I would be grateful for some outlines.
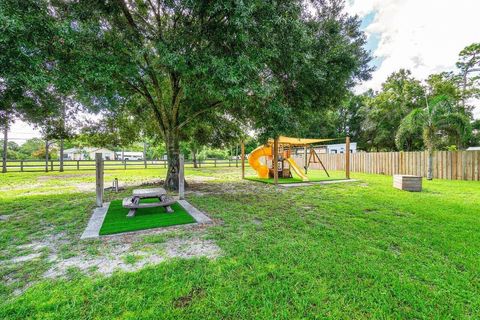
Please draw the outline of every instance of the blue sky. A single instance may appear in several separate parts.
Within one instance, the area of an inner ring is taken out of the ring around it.
[[[371,33],[368,38],[366,46],[366,49],[370,50],[373,54],[374,53],[376,49],[377,49],[381,38],[381,34],[377,33]],[[375,17],[376,13],[375,11],[372,11],[364,17],[362,19],[361,29],[364,30],[373,22]],[[370,64],[376,68],[380,67],[381,64],[384,58],[380,57],[374,56]]]
[[[378,90],[389,75],[402,68],[409,69],[417,79],[424,80],[431,74],[446,71],[456,71],[456,63],[461,50],[472,43],[480,42],[480,0],[347,0],[346,11],[350,14],[357,14],[362,20],[362,28],[366,33],[368,37],[367,49],[371,51],[374,58],[371,64],[377,68],[372,75],[372,79],[358,86],[355,91],[360,92],[370,89]],[[476,109],[476,117],[480,119],[480,108]],[[480,106],[480,102],[476,100],[475,104]]]

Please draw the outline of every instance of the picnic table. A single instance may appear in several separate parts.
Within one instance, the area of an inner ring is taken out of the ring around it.
[[[130,209],[126,217],[134,217],[137,209],[141,208],[164,207],[167,213],[173,213],[174,211],[170,206],[177,201],[172,198],[168,197],[165,188],[151,188],[147,189],[134,189],[131,197],[124,198],[122,203],[122,207]],[[154,198],[158,198],[159,202],[140,203],[140,199],[151,199]]]

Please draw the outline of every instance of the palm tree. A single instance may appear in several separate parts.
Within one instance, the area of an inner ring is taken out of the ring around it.
[[[408,137],[419,130],[421,130],[424,144],[428,152],[428,165],[427,180],[433,180],[433,150],[436,149],[445,138],[452,137],[456,139],[457,145],[460,148],[461,140],[470,124],[468,117],[463,113],[459,111],[447,97],[443,96],[438,96],[429,101],[427,97],[425,100],[425,107],[414,109],[402,120],[396,135],[396,145],[400,150]]]

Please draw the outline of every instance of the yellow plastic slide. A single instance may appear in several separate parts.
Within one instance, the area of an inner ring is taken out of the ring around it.
[[[286,158],[286,159],[290,165],[291,169],[293,169],[293,170],[297,175],[301,177],[303,181],[309,181],[308,177],[303,173],[301,169],[300,169],[292,158]]]
[[[255,149],[251,152],[249,156],[248,161],[251,167],[255,170],[256,170],[260,178],[268,178],[269,170],[267,166],[263,164],[259,161],[261,157],[265,157],[273,155],[272,154],[271,146],[260,146]]]

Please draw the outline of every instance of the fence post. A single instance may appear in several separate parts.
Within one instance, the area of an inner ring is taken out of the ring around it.
[[[49,164],[48,166],[49,160],[49,144],[47,139],[45,139],[45,153],[46,151],[45,160],[45,172],[48,172],[49,170]]]
[[[127,163],[126,160],[123,160],[124,164],[124,169],[125,171],[127,167]]]
[[[51,159],[50,164],[51,171],[53,171],[53,159],[52,161]]]
[[[180,200],[184,199],[184,160],[184,156],[185,155],[181,154],[179,156],[179,198]]]
[[[236,167],[238,167],[238,143],[235,147],[235,159]]]
[[[104,173],[102,153],[97,153],[95,154],[96,172],[96,203],[97,207],[101,207],[103,206],[104,184]]]
[[[145,169],[147,169],[147,165],[146,152],[146,143],[144,140],[143,147],[143,153],[144,165]]]
[[[277,185],[278,183],[278,155],[279,145],[279,141],[278,137],[274,139],[273,153],[273,157],[274,165],[273,163],[274,171],[274,184]]]
[[[24,170],[23,164],[23,160],[21,160],[20,164],[21,168],[21,172],[25,171]]]
[[[350,138],[348,135],[346,138],[345,158],[345,163],[346,179],[350,179]]]
[[[214,162],[214,167],[218,166],[217,165],[217,160],[215,157]]]
[[[303,156],[304,160],[303,158],[304,168],[305,173],[306,175],[308,170],[307,155],[307,145],[305,145],[304,148],[304,152]]]
[[[241,143],[241,169],[242,173],[241,176],[243,180],[245,177],[245,146],[243,140]]]
[[[77,162],[77,170],[80,170],[80,163],[78,159]]]
[[[229,162],[229,167],[231,167],[231,160],[230,156],[228,160]]]
[[[7,171],[8,144],[8,118],[6,122],[5,121],[4,131],[3,144],[2,163],[2,173],[6,173]]]
[[[166,169],[167,160],[163,160],[164,169],[165,167]]]

